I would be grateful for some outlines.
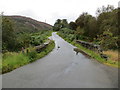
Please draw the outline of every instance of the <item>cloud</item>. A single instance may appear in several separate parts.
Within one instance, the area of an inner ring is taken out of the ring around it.
[[[103,5],[107,6],[108,4],[113,5],[116,7],[118,6],[118,1],[120,0],[91,0],[93,1],[89,0],[1,0],[0,11],[0,12],[4,11],[4,14],[9,15],[21,15],[30,17],[37,20],[42,21],[44,22],[46,19],[47,23],[48,23],[53,25],[56,19],[61,18],[59,19],[65,18],[69,20],[67,21],[73,21],[83,12],[87,12],[95,16],[95,13],[97,8],[102,6]]]
[[[22,11],[17,12],[18,15],[22,14],[22,15],[35,17],[36,16],[34,11],[30,10],[31,9],[27,9]]]

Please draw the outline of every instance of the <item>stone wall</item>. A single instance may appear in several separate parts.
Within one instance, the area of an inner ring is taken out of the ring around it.
[[[98,45],[91,43],[79,40],[76,40],[76,42],[84,47],[85,47],[91,50],[95,51],[99,53],[102,53],[102,48],[101,50],[100,45]]]
[[[103,55],[103,51],[100,46],[101,45],[98,45],[91,43],[79,40],[76,40],[76,42],[86,48],[94,51],[100,54],[101,58],[104,58],[106,61],[108,58],[108,56],[104,54]]]
[[[35,46],[35,50],[39,53],[49,45],[51,41],[50,40],[46,42],[45,43],[38,46]]]

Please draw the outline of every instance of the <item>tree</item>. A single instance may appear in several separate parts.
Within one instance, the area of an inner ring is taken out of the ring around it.
[[[63,19],[61,22],[62,28],[68,28],[68,24],[67,19]]]
[[[58,21],[57,19],[54,25],[53,28],[54,31],[59,31],[62,27],[61,20],[59,18]]]
[[[70,22],[69,24],[69,28],[73,30],[76,30],[77,26],[75,22]]]
[[[97,25],[97,21],[95,17],[91,17],[88,22],[88,33],[87,31],[88,35],[88,38],[89,36],[91,40],[92,38],[92,41],[94,37],[95,38],[97,34],[98,30]]]
[[[75,33],[76,39],[76,40],[81,39],[83,39],[80,37],[82,37],[84,33],[84,29],[82,27],[81,29],[79,25],[76,29]]]
[[[16,37],[14,31],[12,21],[11,22],[8,18],[4,17],[3,18],[2,22],[3,20],[2,25],[2,43],[3,43],[2,47],[3,45],[2,49],[4,50],[8,49],[7,50],[11,51],[15,50],[16,41],[15,43],[16,39]]]
[[[58,19],[58,21],[57,19],[53,27],[54,32],[55,31],[58,31],[62,28],[68,28],[68,24],[67,19],[63,19],[63,20]]]
[[[96,12],[96,13],[98,17],[101,13],[110,12],[114,10],[114,6],[110,5],[106,6],[108,7],[103,6],[100,8],[98,8]]]
[[[83,34],[84,36],[89,37],[90,40],[93,40],[93,39],[96,35],[98,30],[97,28],[97,21],[96,18],[91,15],[89,15],[88,13],[83,13],[81,16],[79,16],[79,18],[76,20],[77,29],[79,29],[80,28],[81,30],[84,30],[84,33],[80,33]],[[78,31],[78,30],[77,30]],[[80,31],[80,30],[79,31]]]
[[[84,13],[78,17],[75,22],[78,27],[79,25],[82,29],[85,25],[84,20],[85,18],[88,14],[89,13]]]
[[[113,34],[113,36],[116,36],[118,33],[118,27],[117,29],[118,25],[118,12],[117,14],[118,10],[119,9],[115,9],[115,10],[108,12],[104,12],[100,14],[97,18],[97,23],[99,31],[98,33],[101,34],[107,29],[109,29]]]

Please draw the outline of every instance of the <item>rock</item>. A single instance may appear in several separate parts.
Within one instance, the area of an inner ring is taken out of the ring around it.
[[[100,54],[101,58],[103,58],[107,61],[108,60],[108,56],[104,54]]]
[[[48,44],[45,44],[37,46],[36,45],[35,50],[39,53],[44,49],[45,49]]]

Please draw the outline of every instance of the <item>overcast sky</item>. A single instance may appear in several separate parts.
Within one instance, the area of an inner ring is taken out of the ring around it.
[[[95,14],[98,7],[102,7],[103,5],[106,6],[109,4],[110,5],[114,5],[114,7],[118,7],[118,4],[119,0],[0,0],[0,12],[2,12],[3,11],[5,15],[20,15],[30,17],[39,21],[45,22],[46,19],[46,22],[52,25],[54,24],[57,19],[68,19],[68,21],[74,21],[81,13],[86,12],[95,16],[97,14]]]

